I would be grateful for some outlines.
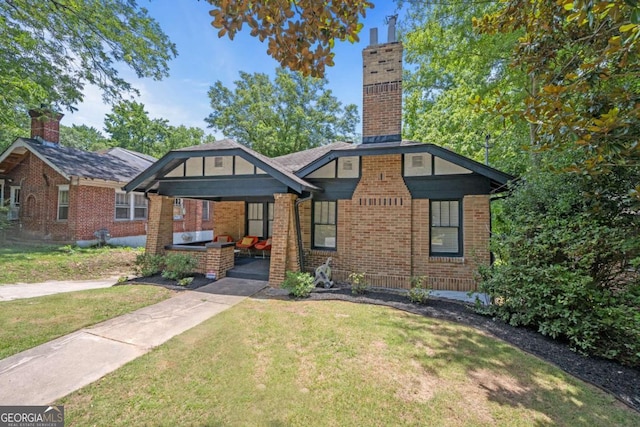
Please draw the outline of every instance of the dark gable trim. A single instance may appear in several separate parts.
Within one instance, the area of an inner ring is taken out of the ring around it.
[[[194,177],[167,179],[160,181],[158,191],[160,194],[174,197],[195,198],[221,198],[244,197],[273,197],[273,193],[285,193],[289,190],[286,185],[274,178],[262,175],[253,176],[243,175],[242,176],[224,177]]]
[[[458,175],[440,175],[409,177],[404,177],[405,183],[413,199],[437,199],[441,200],[454,199],[461,199],[466,195],[485,195],[491,193],[491,179],[475,173],[474,174]]]
[[[351,199],[356,188],[361,178],[315,178],[313,179],[307,179],[310,183],[324,189],[323,193],[314,194],[314,200],[319,200],[326,201],[346,199]]]
[[[437,156],[488,178],[494,181],[491,188],[496,188],[506,184],[509,181],[515,179],[515,177],[443,148],[432,144],[398,145],[393,146],[385,145],[369,144],[361,148],[357,148],[341,150],[333,150],[306,166],[297,171],[296,175],[303,178],[331,161],[339,157],[381,155],[393,154],[428,153]],[[450,177],[454,175],[446,175]]]
[[[158,178],[177,167],[188,159],[194,157],[225,156],[238,156],[251,163],[262,170],[285,186],[293,190],[298,193],[323,191],[322,189],[305,185],[291,178],[276,168],[253,156],[240,148],[206,150],[198,151],[194,150],[178,151],[172,151],[168,153],[146,170],[139,175],[122,188],[127,192],[134,191],[148,191],[158,181],[163,182],[171,178]],[[208,180],[216,177],[194,177],[200,179]],[[264,175],[256,175],[256,176],[264,178]],[[159,191],[162,194],[162,184]],[[238,175],[233,177],[237,179]]]

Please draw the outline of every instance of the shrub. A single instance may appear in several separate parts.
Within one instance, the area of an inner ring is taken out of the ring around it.
[[[193,282],[194,278],[195,277],[185,277],[183,278],[178,280],[178,282],[177,282],[179,286],[184,286],[184,287],[188,286]]]
[[[145,277],[151,276],[161,272],[163,268],[164,264],[164,256],[160,255],[151,255],[143,252],[137,255],[134,263],[135,265],[135,270],[138,275]]]
[[[427,304],[430,294],[430,289],[426,286],[427,280],[427,276],[413,276],[410,280],[411,287],[407,294],[408,297],[411,302],[419,304]]]
[[[598,183],[575,175],[538,174],[528,177],[527,181],[514,190],[512,196],[505,201],[505,212],[510,212],[504,223],[504,232],[492,243],[501,260],[492,267],[480,269],[481,279],[479,290],[490,295],[494,303],[481,310],[516,326],[532,326],[544,335],[568,340],[572,348],[582,353],[613,359],[628,365],[640,366],[640,280],[636,265],[640,251],[640,242],[638,234],[638,216],[626,199],[609,194],[600,197],[592,193]],[[614,185],[617,178],[607,177]]]
[[[365,273],[352,273],[348,276],[348,280],[351,286],[351,291],[353,295],[364,294],[368,290],[368,286],[365,280]]]
[[[309,296],[314,287],[314,278],[309,273],[299,272],[294,272],[286,271],[286,277],[282,285],[282,288],[289,291],[289,294],[297,298],[305,298]]]
[[[184,278],[193,273],[197,265],[197,259],[187,254],[170,254],[165,257],[165,265],[161,277],[172,280],[179,280]]]

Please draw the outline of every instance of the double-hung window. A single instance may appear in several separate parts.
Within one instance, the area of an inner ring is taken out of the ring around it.
[[[131,211],[129,199],[129,194],[121,192],[116,192],[115,197],[115,219],[120,220],[130,220]]]
[[[68,220],[69,208],[69,185],[60,185],[58,188],[58,197],[57,220]]]
[[[313,207],[313,247],[320,249],[327,249],[331,250],[336,249],[337,227],[337,201],[315,201]]]
[[[210,218],[210,202],[205,200],[206,201],[202,201],[202,220],[204,221],[208,221]]]
[[[134,215],[133,219],[138,220],[142,220],[147,218],[148,205],[148,201],[144,194],[138,194],[132,193],[133,197],[134,209]]]
[[[147,218],[148,210],[148,201],[144,195],[140,193],[128,193],[116,191],[115,196],[115,220],[143,220]]]
[[[462,220],[461,202],[457,200],[438,201],[432,200],[430,206],[431,217],[430,232],[430,253],[434,256],[462,256],[462,237],[461,218]]]

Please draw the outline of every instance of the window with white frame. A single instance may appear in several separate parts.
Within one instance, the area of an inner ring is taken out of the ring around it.
[[[68,220],[69,208],[69,185],[59,185],[58,188],[58,197],[57,220]]]
[[[11,186],[10,189],[10,206],[15,208],[19,208],[20,206],[20,199],[21,187],[17,186]]]
[[[207,200],[203,201],[202,202],[202,220],[204,221],[208,221],[210,218],[210,205],[209,201],[205,201]]]
[[[462,251],[461,202],[458,200],[449,200],[447,201],[431,201],[430,210],[431,208],[430,249],[431,255],[438,256],[462,256]]]
[[[134,209],[133,208],[134,215],[134,219],[139,220],[143,220],[147,218],[148,208],[148,201],[144,194],[140,194],[132,193],[133,197],[133,201]]]
[[[313,207],[313,247],[320,249],[336,249],[337,226],[336,216],[337,202],[333,201],[315,201]]]
[[[148,208],[148,201],[144,195],[140,193],[135,193],[115,192],[115,220],[143,220],[147,218]]]
[[[182,220],[184,217],[185,212],[184,203],[184,199],[180,198],[175,198],[174,200],[173,213],[173,219],[176,220]]]
[[[116,192],[115,197],[115,219],[120,220],[128,220],[131,218],[131,214],[130,199],[129,195],[123,192]]]
[[[9,209],[8,220],[17,220],[19,219],[21,187],[19,186],[11,186],[10,189]]]

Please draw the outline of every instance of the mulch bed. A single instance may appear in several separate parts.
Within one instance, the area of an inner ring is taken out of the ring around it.
[[[377,289],[367,291],[365,295],[353,296],[349,287],[339,287],[328,289],[316,289],[307,300],[336,300],[388,306],[411,313],[455,322],[470,326],[490,334],[544,360],[553,364],[568,373],[598,387],[611,394],[630,407],[640,412],[640,370],[624,366],[606,359],[584,356],[570,350],[566,343],[548,338],[531,329],[511,326],[499,320],[476,313],[471,305],[460,302],[435,298],[431,298],[427,305],[420,305],[409,302],[405,294],[397,291]],[[278,290],[267,288],[254,297],[273,298],[290,298]]]

